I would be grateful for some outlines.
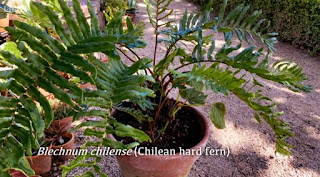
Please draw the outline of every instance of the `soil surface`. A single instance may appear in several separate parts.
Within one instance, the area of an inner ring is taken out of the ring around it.
[[[59,137],[61,138],[57,138],[53,143],[54,146],[59,146],[65,144],[71,140],[71,138],[65,137]]]
[[[209,117],[210,104],[214,102],[224,102],[227,108],[226,121],[226,129],[219,130],[212,126],[211,131],[211,137],[206,147],[224,149],[229,148],[231,152],[229,157],[223,156],[214,156],[202,155],[191,170],[190,177],[259,176],[266,177],[286,177],[290,176],[299,177],[311,177],[320,176],[320,108],[320,57],[313,58],[309,57],[307,51],[298,49],[288,44],[279,42],[275,46],[277,50],[272,59],[274,61],[284,59],[290,60],[302,66],[309,80],[304,83],[313,85],[313,91],[310,93],[297,93],[285,88],[281,85],[263,80],[258,80],[266,85],[262,90],[266,95],[279,103],[278,108],[286,113],[281,117],[292,125],[292,131],[296,136],[289,139],[289,143],[295,146],[292,150],[292,156],[287,157],[279,154],[275,154],[275,142],[273,133],[266,123],[259,124],[254,118],[253,111],[244,103],[235,96],[231,95],[227,97],[221,94],[216,94],[209,92],[207,105],[202,107],[197,108],[204,116]],[[154,44],[155,38],[152,28],[147,15],[145,5],[138,0],[138,11],[136,20],[146,24],[144,38],[148,45],[145,49],[138,50],[138,53],[146,57],[153,57]],[[169,17],[172,19],[177,19],[183,16],[185,9],[189,11],[198,10],[197,6],[183,0],[174,0],[171,4],[168,9],[174,9],[177,11]],[[104,156],[101,165],[103,171],[107,172],[110,177],[120,177],[121,173],[114,156]],[[81,130],[76,133],[76,142],[78,146],[86,142],[89,138],[82,137]],[[216,48],[223,46],[223,36],[217,35],[215,38],[217,43]],[[67,175],[71,177],[83,173],[85,169],[77,169]],[[164,54],[164,46],[160,44],[157,58],[160,59]],[[172,93],[171,97],[174,98],[176,95]],[[233,42],[237,45],[237,40]],[[261,46],[258,42],[256,45]]]
[[[189,149],[196,145],[200,142],[203,137],[203,130],[200,129],[200,125],[197,120],[197,116],[196,112],[192,112],[190,109],[186,109],[182,108],[182,109],[178,111],[173,120],[168,120],[170,122],[163,133],[161,128],[165,128],[166,122],[159,121],[157,126],[160,130],[153,130],[153,136],[149,130],[145,132],[151,137],[153,141],[152,143],[146,142],[141,143],[139,147],[146,147],[150,149],[153,147],[157,147],[159,149],[173,149],[177,152],[179,152],[180,148],[185,149]],[[153,125],[147,121],[143,123],[138,122],[134,117],[127,113],[119,111],[116,111],[113,117],[121,123],[130,125],[136,128],[144,131],[150,129],[148,128]],[[175,104],[175,100],[168,100],[164,105],[161,112],[159,118],[163,117],[168,118],[170,115],[170,111]],[[118,140],[126,144],[131,143],[136,141],[132,138],[128,138],[114,137]],[[121,105],[127,107],[133,107],[133,105],[129,103]]]

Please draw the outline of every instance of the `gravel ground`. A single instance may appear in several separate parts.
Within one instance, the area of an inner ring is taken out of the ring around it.
[[[277,107],[281,110],[285,111],[285,115],[281,116],[284,120],[292,124],[292,131],[296,136],[288,141],[295,146],[292,156],[286,157],[275,153],[275,144],[272,130],[264,123],[260,126],[253,117],[253,113],[246,104],[242,102],[234,96],[226,97],[220,94],[209,94],[208,103],[221,101],[225,103],[227,107],[226,126],[225,130],[219,130],[212,126],[212,134],[207,146],[213,148],[228,148],[232,151],[229,157],[223,156],[207,156],[203,155],[195,164],[190,174],[190,177],[238,176],[277,176],[282,177],[292,176],[303,177],[320,176],[320,152],[318,148],[320,147],[320,112],[319,108],[320,104],[320,74],[319,70],[320,66],[320,57],[316,58],[309,57],[306,51],[295,48],[288,44],[279,42],[276,46],[277,51],[272,60],[288,59],[304,67],[304,71],[309,79],[305,84],[313,84],[313,89],[312,93],[296,93],[289,90],[278,84],[260,80],[267,85],[263,89],[263,93],[281,104]],[[137,52],[143,55],[153,57],[154,39],[152,28],[148,20],[144,3],[138,3],[139,11],[135,20],[146,23],[145,34],[145,39],[149,45],[144,49]],[[118,165],[114,157],[108,156],[104,156],[101,168],[108,173],[110,177],[117,177],[121,176]],[[183,0],[174,0],[168,9],[176,9],[176,12],[170,18],[177,18],[182,16],[186,8],[190,11],[198,9],[196,6]],[[209,115],[210,104],[198,108],[205,116]],[[221,48],[222,42],[222,36],[216,36],[217,45]],[[73,176],[82,172],[81,168],[69,174],[69,176]],[[160,45],[160,49],[157,58],[161,58],[164,46]],[[82,143],[86,140],[82,138],[83,139],[77,143]]]

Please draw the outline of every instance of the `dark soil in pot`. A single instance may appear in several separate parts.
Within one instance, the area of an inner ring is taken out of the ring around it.
[[[189,149],[199,143],[203,137],[203,131],[196,118],[196,113],[189,109],[180,109],[176,115],[174,120],[171,120],[168,126],[162,135],[161,130],[156,130],[154,133],[154,142],[151,143],[145,142],[140,145],[140,147],[148,147],[146,148],[156,147],[160,149],[175,149],[178,153],[181,146],[182,149]],[[136,128],[146,132],[150,137],[150,131],[148,132],[150,126],[149,122],[140,123],[132,116],[124,112],[119,111],[115,111],[113,117],[117,119],[121,123],[130,125]],[[172,108],[175,101],[169,100],[164,106],[160,114],[160,120],[165,120],[169,117],[169,113]],[[125,143],[131,143],[135,141],[131,138],[124,138],[115,136],[116,139]],[[165,126],[166,121],[158,121],[157,127],[161,128]],[[132,103],[127,102],[122,104],[125,107],[133,107]]]
[[[73,157],[72,152],[75,147],[74,142],[74,134],[70,133],[65,133],[64,135],[53,142],[53,144],[52,149],[65,150],[66,154],[68,152],[68,154],[66,155],[57,155],[56,157],[60,160],[65,161],[72,158]],[[70,153],[67,151],[71,151],[71,153]]]
[[[71,140],[71,138],[67,137],[60,137],[62,138],[58,140],[53,143],[53,146],[59,146],[64,144]]]

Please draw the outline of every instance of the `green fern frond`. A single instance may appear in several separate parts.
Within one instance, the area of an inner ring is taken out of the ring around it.
[[[125,112],[129,114],[135,118],[135,119],[141,123],[141,122],[145,121],[149,121],[149,122],[153,120],[153,118],[148,115],[143,114],[141,110],[137,110],[129,107],[125,107],[121,105],[118,104],[114,106],[115,109],[121,111],[121,112]]]
[[[168,25],[171,22],[165,22],[161,23],[160,21],[165,19],[169,17],[173,12],[173,10],[168,10],[168,7],[172,1],[173,0],[146,0],[144,1],[147,6],[147,11],[151,25],[155,28],[155,33],[158,33],[157,29],[160,27]]]
[[[150,140],[144,132],[116,122],[105,116],[110,114],[112,105],[124,100],[135,98],[142,100],[149,96],[153,96],[153,91],[141,86],[146,80],[151,81],[149,76],[135,75],[138,70],[149,67],[150,59],[144,59],[129,67],[117,59],[117,53],[108,52],[108,48],[115,49],[115,45],[119,44],[134,47],[143,47],[144,43],[140,41],[141,29],[135,28],[128,18],[129,29],[122,32],[122,22],[118,20],[120,13],[107,28],[111,35],[106,35],[100,32],[98,21],[91,4],[88,2],[88,9],[92,20],[89,26],[77,0],[73,0],[73,9],[76,15],[76,19],[73,18],[71,10],[64,0],[59,0],[60,6],[70,32],[67,31],[58,17],[49,7],[38,3],[33,4],[50,19],[58,39],[52,37],[40,29],[23,22],[14,22],[15,27],[6,27],[7,31],[12,35],[12,40],[17,43],[17,47],[21,52],[21,58],[5,51],[0,51],[2,57],[13,66],[12,70],[0,72],[0,78],[4,80],[0,85],[0,90],[9,90],[17,97],[13,98],[0,97],[0,130],[1,134],[0,147],[0,156],[1,160],[0,169],[4,174],[6,169],[11,168],[23,169],[29,176],[34,173],[25,161],[25,155],[32,155],[31,149],[39,149],[39,139],[43,137],[44,129],[48,128],[53,119],[52,107],[40,91],[42,89],[52,94],[59,100],[72,106],[75,112],[74,120],[84,116],[98,116],[108,121],[113,127],[105,124],[105,130],[98,130],[94,132],[88,129],[84,134],[103,137],[100,142],[105,145],[118,147],[129,148],[138,144],[122,145],[116,142],[112,142],[107,139],[106,135],[113,132],[121,136],[132,136],[140,142]],[[91,91],[81,89],[76,85],[59,75],[58,71],[77,77],[82,81],[97,85],[97,90]],[[106,64],[93,57],[93,52],[103,52],[109,55],[110,61]],[[40,116],[36,103],[40,105],[44,111],[45,117]],[[98,107],[106,109],[104,111],[88,109],[92,107]],[[99,129],[102,125],[90,124]],[[99,166],[92,164],[95,169]],[[13,156],[4,156],[9,153]],[[103,136],[99,135],[99,131],[101,131]],[[97,173],[102,174],[98,169]],[[84,53],[88,55],[78,55]]]

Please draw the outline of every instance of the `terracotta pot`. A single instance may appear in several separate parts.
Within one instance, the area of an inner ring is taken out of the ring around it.
[[[130,156],[116,156],[118,162],[121,169],[121,172],[124,177],[187,177],[194,163],[200,156],[195,154],[193,155],[182,155],[181,156],[179,152],[174,155],[139,155],[136,157],[133,152]],[[210,131],[210,124],[207,118],[203,117],[202,114],[195,109],[190,107],[186,107],[182,109],[189,109],[193,111],[197,116],[195,117],[198,121],[201,127],[203,137],[201,141],[190,149],[197,149],[201,148],[202,153],[204,149],[209,137]],[[109,135],[111,139],[115,140],[113,136]]]
[[[55,100],[54,94],[50,93],[45,90],[41,88],[38,88],[38,89],[43,96],[44,96],[49,100]]]
[[[52,160],[52,156],[50,155],[38,155],[34,156],[27,156],[27,159],[31,167],[35,172],[36,175],[42,175],[47,173],[51,170]],[[49,151],[52,147],[52,144],[51,143],[48,149]]]
[[[95,86],[90,83],[87,83],[79,85],[80,88],[84,90],[87,89],[91,90],[95,90]]]
[[[62,119],[58,120],[56,120],[52,121],[52,122],[49,127],[47,131],[50,133],[56,133],[54,132],[64,133],[68,131],[71,127],[73,118],[73,116],[69,116],[71,117],[66,117]]]
[[[52,149],[60,149],[58,150],[62,151],[64,150],[65,152],[70,151],[71,151],[71,155],[61,155],[55,156],[59,159],[65,161],[72,158],[73,157],[72,152],[73,149],[75,148],[74,143],[74,134],[72,133],[66,133],[61,137],[66,137],[71,139],[66,143],[62,145],[54,146],[52,146]]]
[[[136,15],[136,13],[127,13],[127,16],[132,20],[130,21],[135,21]]]
[[[9,16],[7,13],[5,18],[1,18],[0,20],[0,33],[7,31],[3,28],[1,28],[1,27],[5,27],[9,26]]]

